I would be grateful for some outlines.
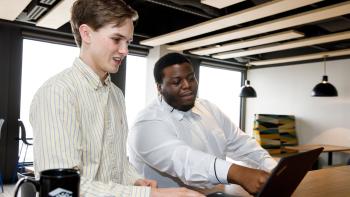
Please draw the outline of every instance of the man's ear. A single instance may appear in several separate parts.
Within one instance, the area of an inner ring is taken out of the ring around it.
[[[156,86],[157,84],[157,89],[160,94],[162,93],[162,89],[161,84],[157,83]]]
[[[82,24],[81,26],[80,24],[79,31],[80,35],[82,40],[82,42],[89,43],[91,42],[91,36],[92,30],[88,25],[84,24]]]

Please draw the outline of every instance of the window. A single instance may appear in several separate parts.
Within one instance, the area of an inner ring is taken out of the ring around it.
[[[242,74],[241,72],[232,70],[217,68],[210,67],[201,65],[200,70],[200,78],[198,94],[199,97],[210,101],[216,105],[232,120],[235,125],[239,126],[240,120],[240,104],[241,100],[239,96],[238,96],[240,91]]]
[[[71,66],[74,59],[76,57],[79,55],[79,50],[77,47],[73,47],[64,45],[54,44],[26,39],[23,39],[23,50],[22,73],[21,96],[21,109],[20,116],[25,126],[27,134],[27,138],[32,138],[33,135],[31,126],[29,122],[29,115],[30,105],[33,97],[36,92],[41,85],[47,80],[54,75]],[[27,154],[23,148],[22,153],[19,153],[21,157],[19,160],[20,162],[24,161],[24,156],[26,155],[25,160],[28,162],[33,161],[33,156],[32,147],[29,147]],[[20,143],[19,148],[23,145]]]
[[[146,86],[147,64],[147,58],[138,56],[128,55],[127,60],[125,93],[126,106],[126,110],[128,122],[129,127],[131,127],[136,117],[138,112],[144,108],[146,104]]]

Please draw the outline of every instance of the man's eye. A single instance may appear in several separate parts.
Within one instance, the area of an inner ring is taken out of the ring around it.
[[[172,83],[176,85],[180,84],[180,80],[176,80],[172,82]]]
[[[120,40],[120,38],[113,38],[111,39],[115,42],[119,42]]]

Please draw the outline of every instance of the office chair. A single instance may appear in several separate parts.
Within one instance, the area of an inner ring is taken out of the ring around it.
[[[24,125],[22,121],[20,120],[18,120],[18,125],[20,134],[18,138],[15,139],[21,142],[18,154],[18,158],[15,169],[12,174],[11,177],[11,182],[16,182],[18,178],[18,173],[25,173],[25,167],[28,166],[33,165],[33,162],[26,162],[26,157],[28,149],[28,147],[33,145],[32,143],[28,142],[28,140],[32,140],[32,138],[27,138],[26,135],[26,130]],[[24,146],[25,148],[23,158],[22,156],[23,150]],[[24,160],[20,161],[22,157]]]
[[[25,167],[28,166],[32,165],[32,162],[26,162],[26,158],[28,147],[34,145],[27,140],[32,140],[32,138],[27,138],[26,134],[26,130],[24,124],[21,120],[18,120],[18,125],[20,129],[20,137],[16,140],[22,141],[21,147],[20,147],[17,165],[17,172],[16,174],[18,179],[25,177],[29,178],[30,179],[34,179],[34,175],[35,174],[26,172],[26,171]],[[21,196],[24,197],[35,197],[36,195],[36,191],[33,185],[24,183],[21,189]],[[23,161],[21,162],[19,161],[21,157],[23,150],[22,152],[24,145],[25,147],[24,155],[23,157]]]
[[[32,143],[28,142],[28,140],[32,140],[32,138],[27,138],[26,135],[26,130],[24,125],[22,121],[20,120],[18,120],[18,124],[20,129],[20,137],[16,140],[22,141],[22,143],[19,151],[18,162],[17,170],[20,172],[24,172],[25,170],[25,166],[32,165],[32,162],[26,162],[26,157],[28,149],[28,147],[33,145]],[[19,161],[21,157],[23,148],[25,145],[25,150],[23,160],[22,162]]]

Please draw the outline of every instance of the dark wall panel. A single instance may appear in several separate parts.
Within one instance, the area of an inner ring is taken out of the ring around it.
[[[18,151],[18,141],[16,140],[18,137],[18,124],[20,101],[21,68],[22,58],[22,41],[21,30],[18,28],[4,25],[0,25],[0,118],[5,118],[5,124],[3,130],[2,128],[0,143],[0,170],[4,177],[5,182],[13,182],[16,178],[16,166]]]
[[[121,65],[120,64],[119,69],[117,73],[111,74],[111,81],[121,89],[125,97],[125,87],[126,71],[126,58],[125,58]]]

